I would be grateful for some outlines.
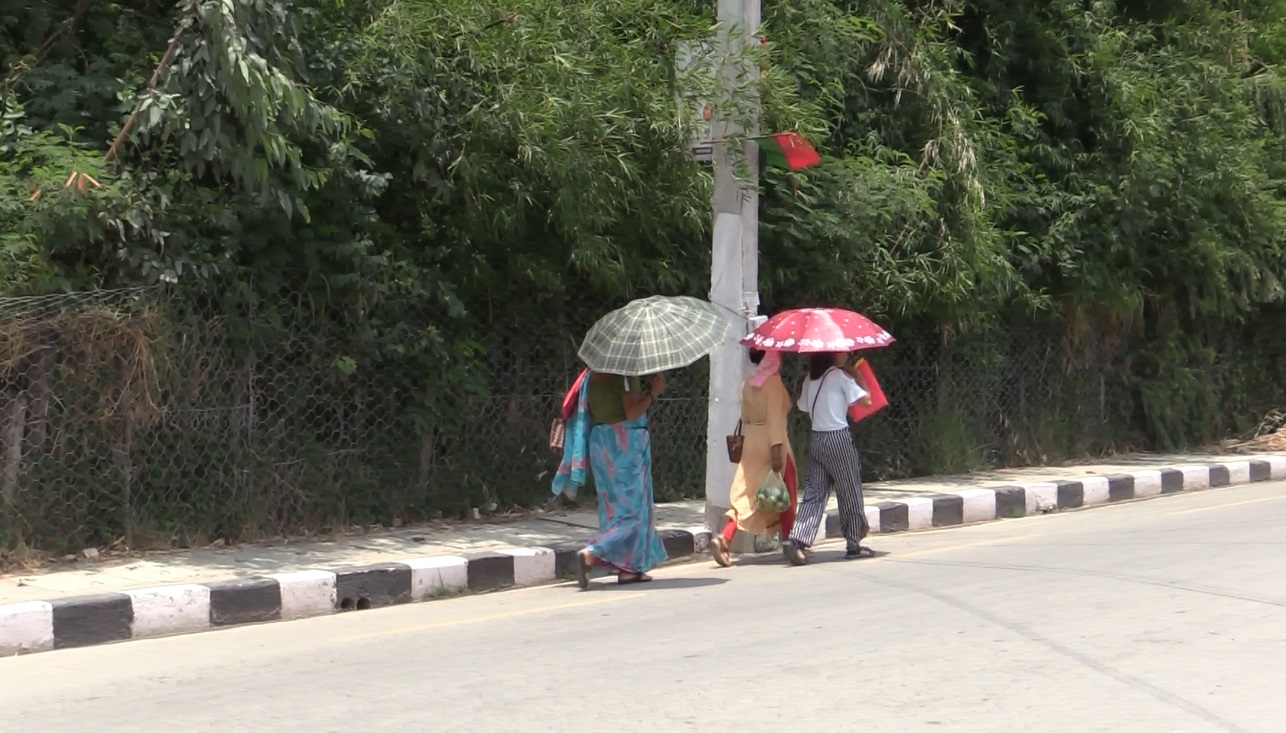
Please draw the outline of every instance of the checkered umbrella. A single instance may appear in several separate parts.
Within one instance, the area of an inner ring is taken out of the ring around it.
[[[640,376],[685,367],[708,355],[728,338],[731,328],[728,320],[710,303],[691,297],[652,296],[634,301],[606,315],[591,327],[579,351],[579,356],[593,371],[628,376]]]

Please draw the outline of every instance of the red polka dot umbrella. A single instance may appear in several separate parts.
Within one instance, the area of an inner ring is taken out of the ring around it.
[[[784,311],[774,316],[742,340],[743,344],[756,349],[804,353],[819,352],[847,352],[884,347],[896,341],[891,334],[861,314],[839,308],[805,308]]]

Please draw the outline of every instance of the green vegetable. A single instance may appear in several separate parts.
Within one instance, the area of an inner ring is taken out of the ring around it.
[[[769,472],[760,486],[756,495],[756,505],[759,510],[775,513],[781,513],[789,507],[791,502],[790,495],[780,474],[773,472]]]

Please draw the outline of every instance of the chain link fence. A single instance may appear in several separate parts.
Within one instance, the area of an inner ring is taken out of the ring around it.
[[[402,523],[535,506],[545,500],[557,459],[547,446],[551,418],[579,367],[575,344],[597,313],[475,324],[472,339],[406,323],[406,338],[374,342],[301,296],[270,303],[248,299],[231,308],[226,297],[174,296],[156,288],[0,300],[0,548],[70,553],[86,547],[169,547],[325,532],[358,525]],[[1127,345],[1087,341],[1069,345],[1060,324],[1023,322],[976,334],[900,333],[897,345],[870,357],[892,404],[855,428],[868,481],[1046,462],[1136,447],[1139,437],[1130,433],[1138,387],[1122,377]],[[657,500],[701,496],[704,482],[708,366],[703,362],[677,374],[652,414]],[[793,390],[803,376],[803,359],[787,357],[783,377]],[[805,446],[807,428],[798,414],[793,429],[798,450]],[[438,346],[411,348],[432,333]]]

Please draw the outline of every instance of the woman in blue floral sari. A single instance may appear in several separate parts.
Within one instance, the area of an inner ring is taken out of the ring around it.
[[[587,590],[591,571],[598,565],[616,571],[618,584],[650,582],[648,571],[667,560],[667,554],[656,530],[651,465],[651,442],[647,424],[647,410],[666,387],[665,374],[656,375],[644,391],[638,378],[592,372],[581,381],[574,411],[567,424],[563,458],[553,482],[553,492],[574,498],[578,488],[586,483],[587,466],[592,473],[598,500],[599,531],[578,554],[577,577],[580,587]]]

